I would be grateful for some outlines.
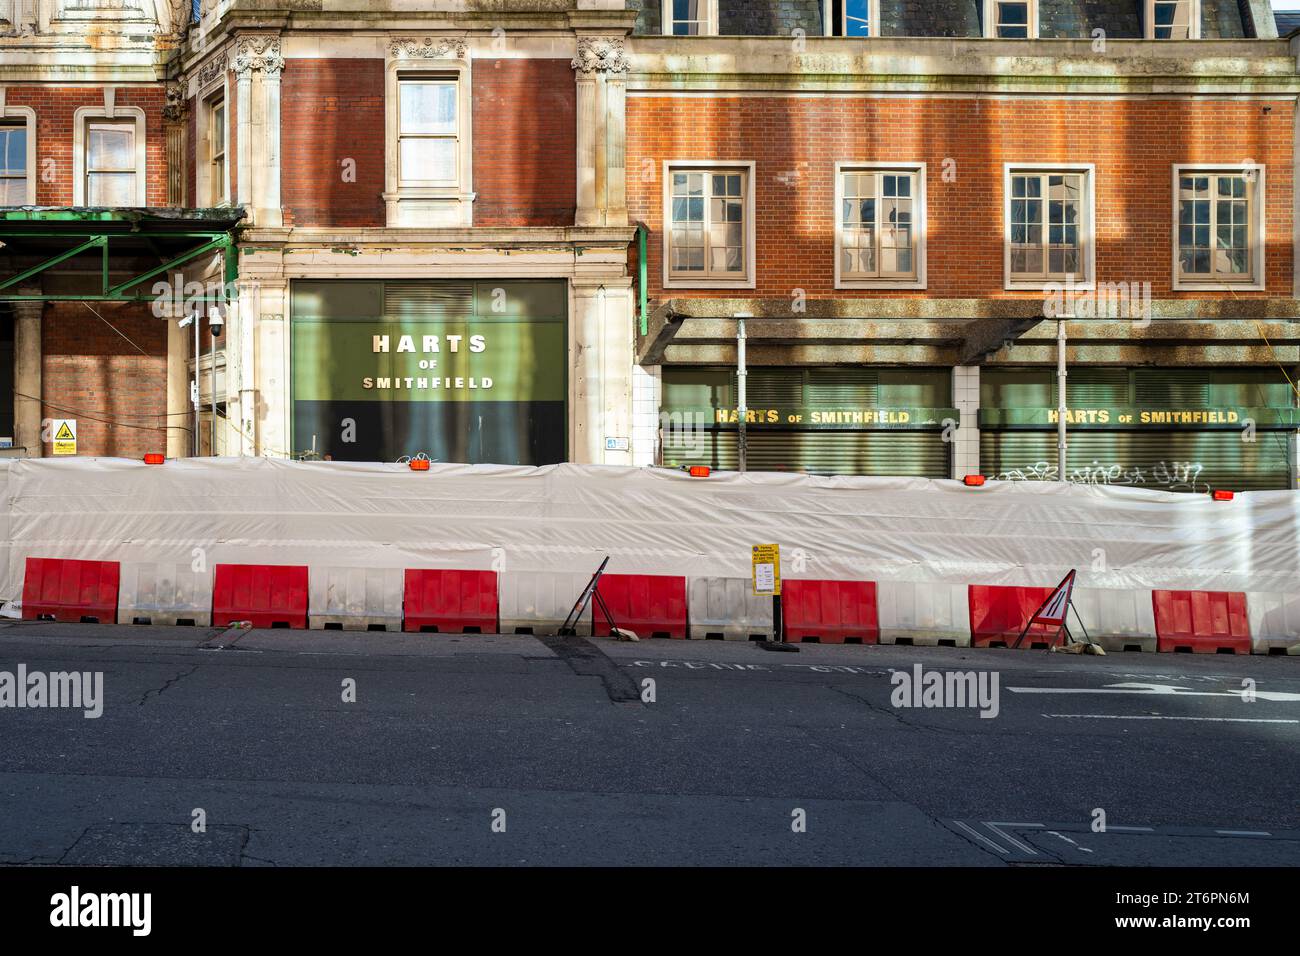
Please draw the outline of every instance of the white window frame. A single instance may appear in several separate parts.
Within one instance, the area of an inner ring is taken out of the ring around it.
[[[834,0],[823,0],[822,7],[822,18],[825,36],[833,36],[846,37],[847,15],[847,4],[842,2],[840,23],[835,25],[832,21],[834,12]],[[868,15],[868,37],[853,36],[848,39],[871,39],[880,36],[880,0],[870,0]],[[841,32],[835,33],[837,25]]]
[[[24,106],[10,106],[3,102],[2,88],[0,90],[0,123],[13,126],[24,125],[26,132],[26,164],[27,168],[26,199],[24,205],[33,206],[37,204],[36,196],[37,188],[36,153],[36,115],[33,108]]]
[[[1172,207],[1171,240],[1172,262],[1172,290],[1177,291],[1263,291],[1266,287],[1265,203],[1266,191],[1266,166],[1258,163],[1230,163],[1226,164],[1175,164],[1172,168],[1171,191]],[[1182,277],[1179,268],[1179,179],[1186,173],[1212,174],[1217,173],[1242,174],[1254,171],[1256,177],[1251,215],[1253,220],[1248,231],[1253,241],[1252,256],[1253,276],[1239,280],[1216,278],[1202,280]]]
[[[662,227],[663,289],[756,289],[756,235],[757,229],[755,195],[756,182],[755,161],[687,160],[664,160],[662,172],[663,212]],[[674,172],[687,170],[713,172],[734,171],[738,170],[745,174],[744,200],[745,252],[745,273],[734,278],[711,277],[691,278],[673,277],[671,272],[672,186],[671,176]]]
[[[1011,270],[1011,225],[1012,177],[1018,174],[1082,174],[1085,194],[1082,204],[1084,215],[1081,232],[1083,276],[1069,280],[1075,290],[1086,291],[1094,289],[1096,280],[1095,259],[1096,253],[1095,230],[1096,218],[1095,209],[1096,195],[1095,164],[1005,163],[1004,167],[1002,215],[1003,219],[1004,289],[1008,291],[1023,290],[1043,291],[1046,285],[1061,284],[1068,280],[1057,277],[1014,279]],[[1043,201],[1045,210],[1049,198],[1044,196]],[[1044,219],[1044,231],[1049,223]]]
[[[984,0],[983,20],[985,37],[995,39],[1019,40],[1021,38],[1002,38],[997,35],[995,19],[999,0]],[[1025,2],[1028,6],[1028,39],[1039,39],[1039,19],[1038,0],[1015,0],[1015,2]]]
[[[1186,0],[1190,5],[1189,35],[1187,39],[1201,39],[1201,0]],[[1147,39],[1155,40],[1155,10],[1156,0],[1144,0],[1144,32]],[[1159,42],[1172,42],[1169,40],[1162,40]]]
[[[471,68],[468,61],[453,57],[395,57],[388,60],[386,71],[385,104],[385,200],[387,226],[392,227],[428,228],[473,226],[473,181]],[[400,178],[400,83],[403,77],[418,78],[422,76],[453,76],[457,85],[457,181],[451,185],[405,185]]]
[[[73,206],[86,207],[86,188],[88,139],[87,132],[89,124],[93,122],[134,122],[135,129],[136,173],[136,200],[129,208],[147,207],[147,150],[145,113],[141,107],[127,106],[110,109],[100,106],[79,108],[74,111],[73,124]]]
[[[925,289],[927,285],[927,268],[926,245],[927,232],[926,191],[927,163],[852,162],[844,161],[835,163],[834,213],[833,218],[834,242],[834,289]],[[843,274],[842,265],[843,233],[842,217],[844,174],[861,171],[909,173],[914,176],[916,185],[913,197],[913,224],[915,278],[891,277],[859,277]]]
[[[195,132],[199,141],[196,145],[196,198],[217,207],[231,205],[231,175],[233,163],[230,150],[231,100],[228,74],[224,71],[209,84],[197,91],[196,102],[198,113]],[[225,122],[223,147],[225,155],[225,181],[221,184],[219,193],[214,189],[211,181],[212,169],[211,117],[215,101],[219,96],[225,107]]]
[[[719,31],[719,19],[718,0],[700,0],[704,7],[704,18],[702,32],[696,35],[703,36],[717,36]],[[661,30],[663,35],[670,36],[678,36],[673,33],[672,28],[674,24],[673,9],[673,0],[661,0]]]

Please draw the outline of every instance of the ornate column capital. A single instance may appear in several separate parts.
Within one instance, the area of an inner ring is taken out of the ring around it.
[[[623,37],[578,37],[577,55],[571,62],[572,68],[584,75],[591,75],[596,73],[619,74],[627,74],[629,67]]]
[[[182,122],[187,118],[189,106],[187,94],[188,82],[187,78],[182,75],[175,80],[167,83],[165,92],[166,100],[162,111],[164,119],[170,122]]]
[[[257,71],[276,76],[283,70],[284,60],[281,54],[281,42],[278,35],[242,35],[237,38],[235,52],[234,71],[241,76]]]

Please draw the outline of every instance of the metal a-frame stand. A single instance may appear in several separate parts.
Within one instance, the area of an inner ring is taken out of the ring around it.
[[[576,636],[576,627],[593,597],[609,627],[611,635],[617,637],[621,633],[614,619],[597,587],[600,578],[604,572],[610,559],[607,555],[586,586],[566,618],[558,633],[561,636]]]

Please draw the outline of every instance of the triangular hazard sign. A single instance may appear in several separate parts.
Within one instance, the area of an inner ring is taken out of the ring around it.
[[[1072,569],[1056,588],[1030,620],[1029,624],[1044,624],[1054,626],[1060,626],[1064,624],[1069,607],[1076,572]]]
[[[75,437],[68,425],[66,421],[63,421],[55,436],[55,441],[74,441]]]

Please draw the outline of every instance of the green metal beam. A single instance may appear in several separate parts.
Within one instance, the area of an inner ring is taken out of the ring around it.
[[[0,290],[16,285],[41,272],[89,249],[99,246],[104,246],[106,256],[107,242],[105,236],[94,236],[79,245],[26,270],[0,284]]]
[[[140,284],[156,276],[167,272],[174,267],[181,265],[205,253],[219,248],[224,249],[230,245],[230,240],[228,234],[210,241],[141,275],[134,277],[107,290],[108,295],[115,295],[123,292],[127,289]]]

